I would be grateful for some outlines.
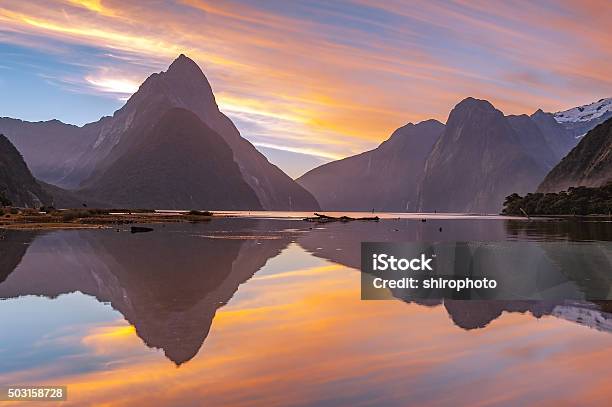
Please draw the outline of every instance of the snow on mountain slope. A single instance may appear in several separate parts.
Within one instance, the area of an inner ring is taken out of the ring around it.
[[[612,111],[612,98],[605,98],[593,103],[554,113],[554,118],[558,123],[577,122],[587,122],[600,117],[607,113],[608,111]]]

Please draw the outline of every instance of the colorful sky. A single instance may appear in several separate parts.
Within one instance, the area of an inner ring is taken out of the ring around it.
[[[0,115],[30,120],[56,119],[80,125],[113,113],[150,73],[164,70],[177,55],[184,52],[201,66],[212,85],[221,109],[233,119],[244,136],[293,177],[321,163],[373,148],[402,124],[435,118],[444,122],[451,108],[466,95],[487,99],[507,114],[530,113],[539,108],[553,112],[612,96],[612,2],[606,0],[564,1],[403,1],[346,0],[274,1],[202,1],[49,0],[39,1],[0,0]]]

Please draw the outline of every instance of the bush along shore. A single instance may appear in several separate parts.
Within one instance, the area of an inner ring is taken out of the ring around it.
[[[603,186],[599,187],[573,187],[565,191],[554,193],[529,193],[523,197],[515,193],[505,198],[502,214],[507,215],[529,216],[548,215],[604,215],[609,216],[612,212],[612,181]]]
[[[39,209],[8,207],[0,207],[0,228],[9,229],[37,229],[60,228],[86,228],[109,227],[115,225],[145,223],[190,222],[208,221],[215,215],[211,212],[194,210],[169,213],[143,209],[69,209],[59,210],[44,207]]]

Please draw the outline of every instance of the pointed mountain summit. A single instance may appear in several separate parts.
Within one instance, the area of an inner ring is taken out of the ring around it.
[[[10,205],[22,207],[38,207],[51,204],[51,197],[44,191],[32,175],[21,155],[18,151],[4,135],[0,134],[0,206]]]
[[[444,131],[435,145],[425,164],[425,174],[420,185],[419,196],[419,210],[426,212],[460,212],[499,213],[504,198],[515,191],[526,192],[532,190],[543,178],[547,170],[546,166],[534,158],[526,150],[520,138],[502,112],[496,109],[488,101],[471,98],[465,98],[451,111]]]
[[[310,171],[296,180],[315,196],[324,209],[336,210],[425,211],[498,213],[506,196],[517,191],[526,192],[531,191],[577,142],[570,132],[557,122],[552,114],[539,110],[532,115],[505,116],[488,101],[469,97],[457,104],[450,114],[446,125],[431,120],[414,125],[409,124],[399,129],[376,149],[351,157],[326,164]]]
[[[323,209],[329,210],[382,211],[410,211],[416,209],[416,193],[418,180],[422,177],[425,160],[444,128],[443,124],[435,120],[428,120],[415,124],[410,123],[394,131],[390,138],[373,150],[319,166],[296,180],[314,195]]]
[[[562,157],[551,147],[547,137],[542,130],[530,116],[524,114],[522,115],[512,115],[506,116],[506,118],[518,136],[520,142],[523,146],[528,154],[535,160],[541,162],[548,170],[555,166]]]
[[[117,177],[118,168],[126,169],[132,163],[152,162],[142,155],[146,152],[151,153],[150,149],[138,150],[146,146],[150,138],[158,138],[159,121],[169,109],[180,108],[193,113],[204,126],[190,120],[202,133],[201,141],[205,144],[213,138],[212,133],[218,135],[216,143],[226,143],[232,154],[224,157],[234,162],[242,179],[255,194],[260,203],[247,209],[288,210],[317,210],[319,206],[313,196],[270,162],[248,141],[242,137],[230,119],[219,110],[211,86],[203,72],[194,61],[181,54],[169,67],[167,71],[150,75],[124,105],[110,117],[106,117],[82,127],[70,126],[71,137],[64,137],[61,144],[71,151],[71,156],[56,161],[57,168],[45,168],[43,180],[78,192],[80,196],[88,195],[97,199],[106,195],[108,206],[113,206],[117,203],[130,207],[144,202],[129,191],[128,185],[142,191],[153,186],[152,179],[164,180],[169,184],[155,185],[156,202],[173,202],[173,207],[190,207],[195,202],[213,202],[208,198],[180,200],[170,194],[178,184],[204,192],[203,186],[194,184],[205,179],[212,185],[225,179],[235,179],[234,174],[224,174],[209,168],[209,176],[219,177],[213,180],[206,175],[195,172],[203,169],[194,156],[188,158],[175,154],[177,150],[187,152],[183,142],[190,143],[192,151],[199,151],[198,160],[221,163],[212,156],[214,149],[197,148],[199,136],[182,128],[191,135],[187,140],[178,139],[176,145],[167,145],[167,155],[176,159],[172,164],[164,160],[170,167],[148,166],[137,174],[131,169],[132,179]],[[27,140],[24,156],[32,161],[32,166],[37,169],[42,158],[36,151],[60,138],[46,131],[45,125],[30,132],[10,121],[14,128],[10,131],[13,138]],[[169,179],[164,173],[176,172],[172,167],[184,165],[186,161],[194,166],[183,170],[184,179]],[[253,201],[246,197],[238,202],[228,202],[230,208],[248,208],[243,205]],[[78,151],[70,147],[74,138],[80,139]],[[159,191],[167,191],[168,196],[160,197]],[[190,191],[182,191],[181,196],[186,197]],[[233,171],[230,164],[221,167]],[[4,126],[0,120],[0,131]],[[160,173],[152,173],[154,168]],[[120,201],[112,201],[121,196]],[[153,203],[144,206],[152,207]]]
[[[577,144],[578,140],[574,137],[572,132],[567,130],[564,126],[556,121],[554,115],[551,113],[544,112],[540,109],[539,109],[530,116],[534,123],[535,123],[553,152],[557,163]]]

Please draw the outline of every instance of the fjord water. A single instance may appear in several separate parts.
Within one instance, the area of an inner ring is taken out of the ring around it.
[[[360,301],[359,248],[360,241],[551,241],[597,245],[612,240],[612,224],[605,220],[533,221],[487,217],[428,215],[426,223],[413,216],[369,222],[315,224],[298,220],[299,214],[258,213],[256,217],[218,218],[206,223],[153,225],[154,233],[131,234],[125,230],[0,231],[0,386],[34,384],[68,385],[68,404],[148,405],[153,398],[156,405],[344,405],[468,404],[495,405],[536,403],[607,404],[612,392],[607,379],[612,371],[612,308],[607,302],[463,301]]]

